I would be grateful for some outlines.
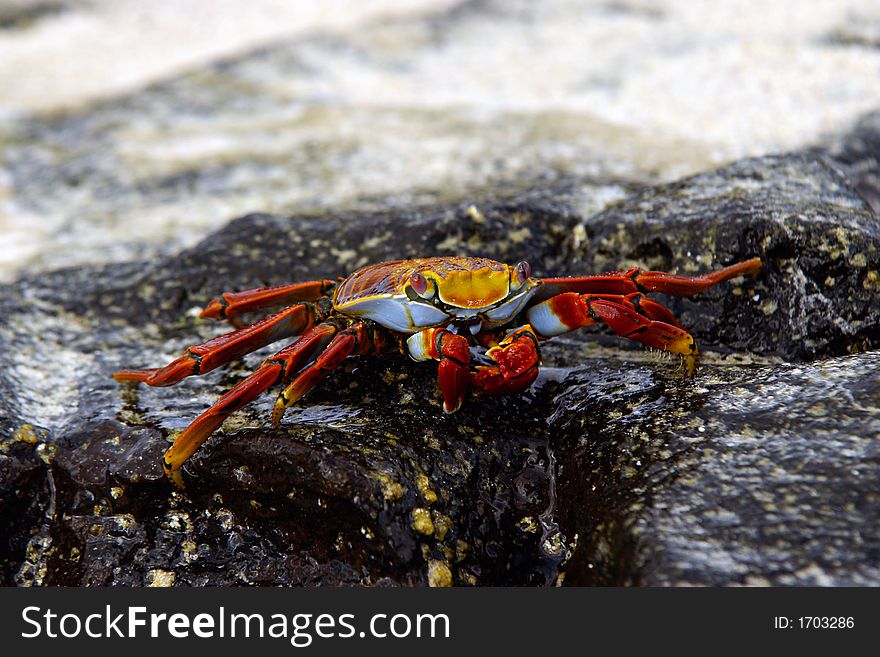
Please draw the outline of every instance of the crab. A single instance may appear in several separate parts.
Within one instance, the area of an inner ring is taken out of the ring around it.
[[[633,269],[583,277],[533,278],[530,265],[524,261],[512,266],[482,257],[432,257],[375,263],[337,280],[317,280],[222,294],[203,308],[201,318],[226,319],[238,327],[242,314],[284,307],[264,319],[186,349],[183,355],[162,368],[120,370],[113,375],[118,382],[170,386],[189,376],[202,375],[273,342],[296,337],[189,424],[163,456],[164,471],[173,478],[184,463],[229,415],[245,406],[272,386],[283,384],[270,418],[276,426],[287,410],[350,357],[402,352],[417,361],[438,361],[438,379],[445,413],[456,413],[471,390],[484,395],[513,395],[527,390],[536,379],[540,362],[540,344],[547,339],[587,326],[603,324],[614,333],[653,348],[694,359],[698,351],[694,338],[680,325],[670,311],[646,295],[655,292],[687,297],[734,277],[758,273],[762,260],[753,258],[710,273],[688,276]]]

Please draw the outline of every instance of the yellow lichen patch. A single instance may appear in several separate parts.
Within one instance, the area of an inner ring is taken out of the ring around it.
[[[875,270],[870,270],[867,274],[862,284],[863,288],[867,290],[880,291],[880,274]]]
[[[778,306],[778,302],[774,299],[766,299],[761,303],[760,308],[764,314],[768,316],[773,314],[777,310]]]
[[[422,508],[416,508],[412,510],[412,526],[415,531],[425,535],[430,535],[434,533],[434,525],[429,510]]]
[[[129,529],[138,523],[132,514],[120,514],[112,517],[117,529],[121,531],[124,531]]]
[[[517,527],[522,531],[528,533],[536,533],[539,527],[536,519],[532,516],[525,516],[517,523]]]
[[[436,244],[437,251],[450,251],[458,248],[462,240],[462,236],[460,230],[455,233],[448,235],[443,241]]]
[[[806,414],[815,417],[825,417],[827,413],[826,405],[821,402],[817,402],[806,409]]]
[[[335,256],[338,264],[343,267],[352,261],[356,259],[357,255],[356,251],[352,249],[348,249],[340,250],[332,248],[330,250],[331,254]]]
[[[29,540],[25,553],[25,559],[15,577],[16,583],[20,586],[39,586],[43,585],[47,570],[47,562],[54,554],[56,550],[50,537],[46,536],[35,535]]]
[[[373,249],[379,245],[392,239],[393,235],[391,232],[387,231],[381,234],[371,237],[364,241],[363,246],[366,249]]]
[[[480,224],[484,224],[486,221],[486,219],[482,212],[473,204],[468,207],[466,211],[466,215],[474,222]]]
[[[39,439],[33,426],[29,424],[22,424],[13,432],[13,442],[23,442],[32,444],[36,444]]]
[[[508,233],[508,238],[515,244],[520,244],[527,240],[532,235],[531,231],[527,226],[522,228]]]
[[[147,572],[146,577],[146,586],[151,587],[169,587],[173,585],[175,581],[175,572],[159,569],[155,569]]]
[[[435,512],[432,517],[433,521],[435,537],[442,542],[453,525],[452,519],[443,514]]]
[[[395,383],[407,380],[410,377],[404,372],[395,372],[390,370],[385,372],[381,374],[383,382],[387,385],[391,385]]]
[[[475,234],[468,238],[466,243],[471,251],[478,251],[482,250],[483,244],[483,240],[479,234]]]
[[[577,224],[572,231],[573,241],[574,239],[574,246],[573,244],[575,250],[579,249],[582,244],[587,241],[588,237],[585,226],[582,224]]]
[[[192,526],[190,516],[185,512],[172,510],[172,511],[167,512],[163,520],[160,525],[162,528],[171,531],[188,531]]]
[[[424,441],[429,448],[435,451],[440,451],[441,447],[440,441],[434,435],[430,434],[426,434],[424,437]]]
[[[234,526],[234,521],[235,519],[233,513],[227,509],[221,508],[215,514],[221,528],[225,531],[230,531]]]
[[[449,567],[445,562],[438,560],[430,560],[428,563],[428,582],[430,587],[451,587],[453,583],[452,573]]]
[[[399,483],[391,478],[391,476],[386,473],[377,473],[375,477],[380,484],[382,493],[386,500],[393,501],[401,498],[405,492],[405,488]]]
[[[182,551],[181,555],[186,562],[190,563],[198,559],[198,546],[192,540],[184,540],[181,545]]]
[[[49,446],[45,444],[39,444],[39,436],[36,429],[31,424],[23,424],[14,430],[11,436],[7,437],[3,437],[0,441],[0,453],[7,453],[12,446],[19,443],[24,443],[32,445],[37,445],[37,453],[47,464],[55,450],[54,446]]]
[[[417,478],[417,486],[422,497],[426,503],[431,504],[437,501],[437,495],[430,487],[430,480],[424,473],[420,473]]]

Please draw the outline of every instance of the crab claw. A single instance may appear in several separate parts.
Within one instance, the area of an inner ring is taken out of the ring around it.
[[[540,358],[537,338],[528,324],[511,332],[500,344],[487,350],[486,355],[498,364],[494,366],[480,366],[470,373],[471,382],[478,391],[490,395],[502,395],[519,393],[527,389],[537,377]]]
[[[453,333],[445,328],[430,328],[410,336],[406,343],[407,352],[414,360],[421,361],[433,359],[439,361],[438,372],[438,381],[444,402],[443,407],[446,414],[455,413],[462,405],[470,386],[470,352],[468,340],[464,336]]]
[[[443,398],[443,408],[445,413],[452,414],[460,409],[469,388],[469,367],[446,357],[438,365],[438,378]]]
[[[470,354],[468,341],[463,336],[444,331],[436,342],[440,362],[438,368],[438,380],[444,402],[444,412],[450,414],[459,410],[469,389],[469,372]]]

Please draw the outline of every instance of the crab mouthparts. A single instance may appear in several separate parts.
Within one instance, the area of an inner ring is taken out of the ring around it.
[[[482,327],[482,321],[479,317],[473,316],[468,316],[454,319],[450,327],[458,333],[462,333],[466,330],[475,335],[481,331]]]

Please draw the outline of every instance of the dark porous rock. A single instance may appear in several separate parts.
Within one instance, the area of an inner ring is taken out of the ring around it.
[[[790,359],[809,359],[824,355],[849,353],[880,347],[880,304],[877,297],[880,290],[880,219],[828,158],[807,154],[748,159],[665,186],[644,188],[587,220],[584,259],[598,269],[635,265],[693,274],[752,255],[760,255],[766,265],[756,281],[730,290],[720,286],[701,295],[697,300],[673,300],[670,307],[695,334],[710,334],[715,344]]]
[[[254,214],[238,219],[191,250],[161,261],[67,269],[25,278],[0,290],[0,517],[3,529],[2,570],[6,583],[86,585],[394,585],[608,583],[878,583],[878,359],[880,312],[878,304],[878,217],[824,155],[755,158],[666,186],[639,189],[595,216],[581,210],[596,206],[591,184],[570,181],[559,186],[408,210],[287,217]],[[766,266],[755,280],[734,280],[690,299],[667,300],[707,354],[693,377],[676,360],[641,350],[600,332],[581,331],[546,343],[543,374],[527,394],[501,399],[472,399],[451,417],[442,412],[433,368],[402,356],[350,361],[291,410],[277,428],[268,426],[271,394],[231,417],[184,467],[185,491],[176,490],[162,475],[159,458],[178,431],[274,350],[270,347],[210,374],[161,389],[118,386],[110,377],[117,368],[159,365],[225,328],[196,318],[195,310],[221,291],[345,274],[369,262],[430,254],[479,254],[510,262],[528,259],[539,275],[586,273],[635,265],[692,274],[760,255]]]
[[[826,148],[837,164],[846,174],[852,185],[868,202],[876,213],[880,213],[880,111],[867,114],[860,119],[851,131],[834,139]]]
[[[562,527],[579,527],[581,533],[565,579],[568,584],[866,586],[880,583],[880,415],[877,411],[880,352],[826,359],[812,365],[704,365],[693,379],[676,380],[659,377],[654,368],[596,364],[576,370],[554,402],[559,409],[551,418],[561,455],[557,491],[569,516],[558,521]]]

